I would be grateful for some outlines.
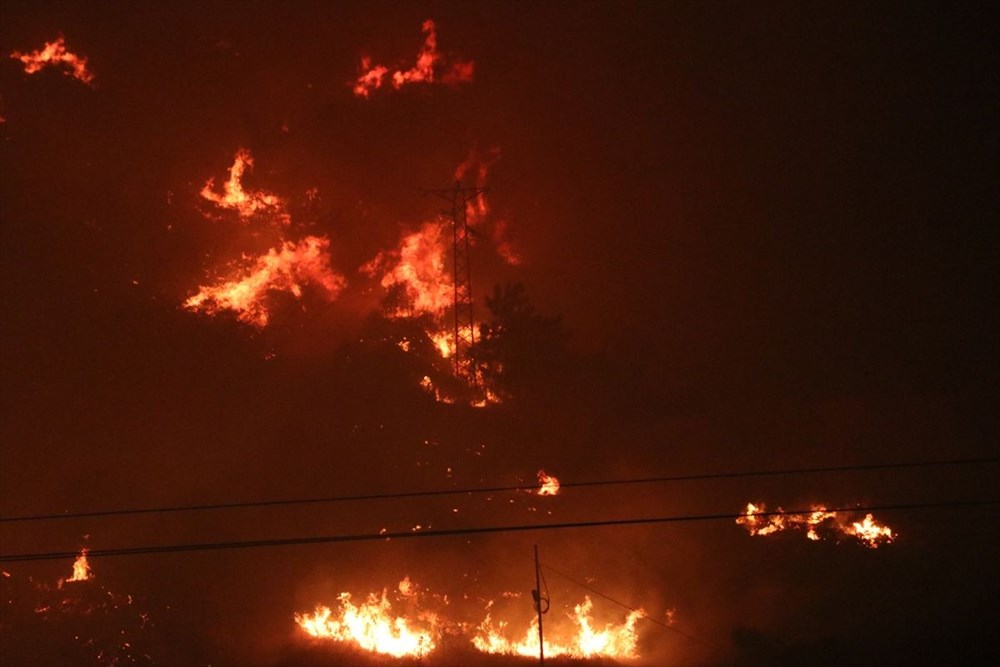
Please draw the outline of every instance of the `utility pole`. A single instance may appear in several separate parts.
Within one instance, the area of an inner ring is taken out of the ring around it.
[[[454,344],[453,365],[456,376],[465,376],[470,380],[476,380],[473,364],[475,345],[475,323],[472,296],[470,251],[470,229],[468,225],[468,205],[486,192],[486,188],[478,187],[463,187],[461,181],[456,181],[453,187],[446,189],[427,190],[423,192],[437,195],[451,204],[450,214],[453,230],[453,272]]]
[[[537,613],[538,625],[539,649],[539,663],[541,667],[544,667],[543,615],[549,610],[549,598],[541,594],[541,570],[538,552],[538,546],[534,545],[534,550],[535,566],[536,586],[532,593]]]

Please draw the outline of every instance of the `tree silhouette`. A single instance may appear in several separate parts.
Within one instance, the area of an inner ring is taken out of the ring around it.
[[[477,355],[485,379],[508,397],[526,398],[537,394],[560,378],[569,360],[567,344],[571,334],[563,325],[561,316],[547,317],[536,314],[523,283],[495,285],[492,295],[486,297],[486,304],[492,315],[492,321],[480,325],[480,342]]]

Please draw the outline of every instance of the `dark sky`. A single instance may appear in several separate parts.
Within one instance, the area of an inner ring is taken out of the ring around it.
[[[531,482],[541,466],[568,480],[992,456],[997,454],[998,81],[1000,62],[991,12],[974,3],[55,3],[5,2],[0,10],[0,135],[2,402],[0,489],[1,515]],[[615,597],[660,613],[674,607],[680,628],[711,643],[710,649],[649,624],[641,633],[648,664],[830,664],[981,650],[998,587],[996,509],[893,514],[900,540],[874,552],[853,545],[753,539],[729,523],[366,545],[94,560],[95,571],[115,591],[139,595],[158,616],[156,650],[168,664],[293,664],[307,661],[290,615],[342,591],[370,592],[409,576],[466,603],[478,621],[484,600],[506,589],[531,587],[530,545]],[[379,292],[356,269],[441,207],[418,188],[445,187],[472,146],[499,147],[503,156],[490,173],[491,205],[526,261],[511,268],[483,243],[472,258],[477,302],[496,282],[522,281],[539,313],[564,316],[573,358],[534,384],[530,398],[482,411],[436,404],[398,379],[398,361],[360,345]],[[264,241],[253,232],[207,219],[197,193],[209,177],[223,178],[238,146],[254,152],[253,185],[289,198],[299,232],[329,235],[332,264],[352,285],[335,303],[287,300],[264,331],[179,307],[219,264]],[[3,554],[93,547],[400,529],[536,521],[549,508],[523,495],[502,508],[475,497],[432,502],[0,525]],[[997,471],[994,464],[941,470],[818,476],[566,494],[550,504],[555,520],[739,511],[752,498],[778,505],[922,502],[990,497]],[[359,99],[350,90],[362,54],[388,64],[412,62],[427,18],[437,21],[439,50],[476,63],[475,81],[460,86],[416,85]],[[49,69],[29,76],[6,53],[40,48],[61,33],[97,76],[91,88]],[[63,563],[5,565],[16,576],[54,579],[69,567]],[[560,589],[560,605],[580,602],[582,590]]]

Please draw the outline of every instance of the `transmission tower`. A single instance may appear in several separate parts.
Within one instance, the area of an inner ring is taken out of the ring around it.
[[[468,224],[468,207],[487,191],[484,187],[465,187],[457,180],[452,188],[424,191],[442,197],[451,204],[449,214],[452,222],[453,236],[453,301],[454,321],[453,340],[454,346],[453,361],[454,371],[457,376],[463,376],[471,381],[475,381],[475,370],[473,364],[475,345],[475,325],[471,278],[470,247],[470,228]]]

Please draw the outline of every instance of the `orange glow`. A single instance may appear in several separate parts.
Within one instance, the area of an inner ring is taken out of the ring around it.
[[[390,74],[389,68],[383,65],[373,65],[370,57],[363,57],[361,61],[361,70],[358,78],[353,84],[353,91],[356,96],[368,98],[371,92],[381,88],[387,76],[396,90],[413,83],[432,83],[436,81],[452,85],[471,81],[474,73],[474,63],[470,61],[457,61],[448,66],[445,62],[445,58],[437,50],[436,24],[431,20],[427,20],[421,25],[425,38],[424,43],[417,55],[415,63],[410,69],[397,69]]]
[[[372,593],[358,606],[352,602],[350,593],[342,593],[338,596],[339,611],[318,604],[312,614],[295,614],[295,621],[307,634],[318,639],[349,643],[363,650],[398,657],[423,657],[434,651],[440,632],[436,615],[429,613],[419,613],[413,618],[395,615],[386,588],[380,594]],[[414,597],[417,593],[409,579],[405,578],[399,585],[398,592],[403,599]]]
[[[201,197],[222,208],[236,211],[242,220],[246,220],[257,214],[272,214],[275,220],[283,224],[290,224],[290,218],[284,210],[284,202],[276,195],[261,191],[245,191],[242,182],[244,175],[253,168],[254,162],[250,151],[241,147],[235,155],[233,164],[229,169],[229,177],[222,186],[222,194],[215,192],[215,179],[210,177],[200,192]]]
[[[537,492],[538,495],[548,495],[553,496],[559,494],[560,484],[558,479],[554,476],[546,474],[543,470],[538,470],[538,481],[540,486]]]
[[[521,255],[515,247],[513,243],[507,238],[507,229],[508,223],[504,220],[498,220],[493,223],[493,228],[492,239],[498,255],[508,264],[512,266],[516,266],[522,264],[523,260]]]
[[[372,277],[382,274],[380,283],[384,288],[401,287],[405,296],[404,303],[397,304],[393,310],[387,314],[391,317],[405,317],[423,314],[439,315],[453,303],[453,284],[446,262],[446,253],[449,246],[448,221],[425,222],[417,231],[404,234],[398,250],[378,253],[374,258],[361,267],[362,272]]]
[[[633,659],[638,657],[636,623],[644,614],[641,610],[630,612],[622,624],[610,623],[598,630],[591,616],[593,604],[589,597],[585,597],[583,602],[575,606],[572,614],[567,614],[575,627],[574,631],[568,633],[563,629],[546,622],[544,652],[547,657]],[[471,641],[478,650],[486,653],[537,657],[539,653],[537,619],[532,620],[522,639],[518,641],[512,640],[505,635],[509,624],[503,621],[494,624],[489,613],[477,629],[477,633]]]
[[[871,514],[867,514],[862,522],[853,522],[850,526],[845,528],[844,532],[850,535],[854,535],[866,546],[870,548],[876,548],[882,543],[892,542],[895,538],[893,531],[888,526],[880,525],[875,522]]]
[[[11,52],[10,57],[21,61],[24,66],[24,72],[30,74],[35,73],[46,67],[56,67],[63,68],[65,75],[70,76],[86,84],[90,84],[95,76],[87,69],[87,58],[74,54],[66,49],[64,38],[60,36],[56,41],[46,43],[43,49],[27,53],[17,51]]]
[[[223,280],[215,285],[200,287],[199,291],[183,303],[187,309],[212,315],[228,310],[235,312],[239,321],[262,328],[268,323],[270,315],[268,296],[271,292],[288,292],[298,298],[302,296],[304,287],[312,284],[329,300],[334,300],[347,284],[345,278],[330,268],[329,240],[324,237],[308,236],[298,242],[285,241],[277,248],[273,248],[263,255],[255,258],[245,257],[250,265],[238,273],[237,277]]]
[[[83,548],[73,564],[73,573],[71,577],[62,581],[66,583],[86,581],[92,579],[93,575],[87,559],[87,549]]]
[[[463,183],[471,175],[476,188],[484,188],[489,171],[499,160],[501,156],[500,149],[496,147],[486,151],[481,151],[478,147],[474,146],[464,161],[455,170],[454,178],[456,182]],[[467,202],[467,223],[474,226],[490,212],[487,196],[483,194]]]
[[[821,506],[814,506],[808,515],[777,514],[768,516],[760,516],[767,511],[763,503],[748,503],[745,513],[736,519],[736,523],[745,527],[751,535],[764,536],[791,528],[798,529],[805,529],[807,539],[814,541],[825,539],[823,534],[835,536],[846,535],[855,537],[866,546],[876,549],[880,544],[894,541],[895,535],[890,528],[876,523],[870,513],[862,521],[849,524],[836,513]],[[784,511],[779,507],[778,512]]]

